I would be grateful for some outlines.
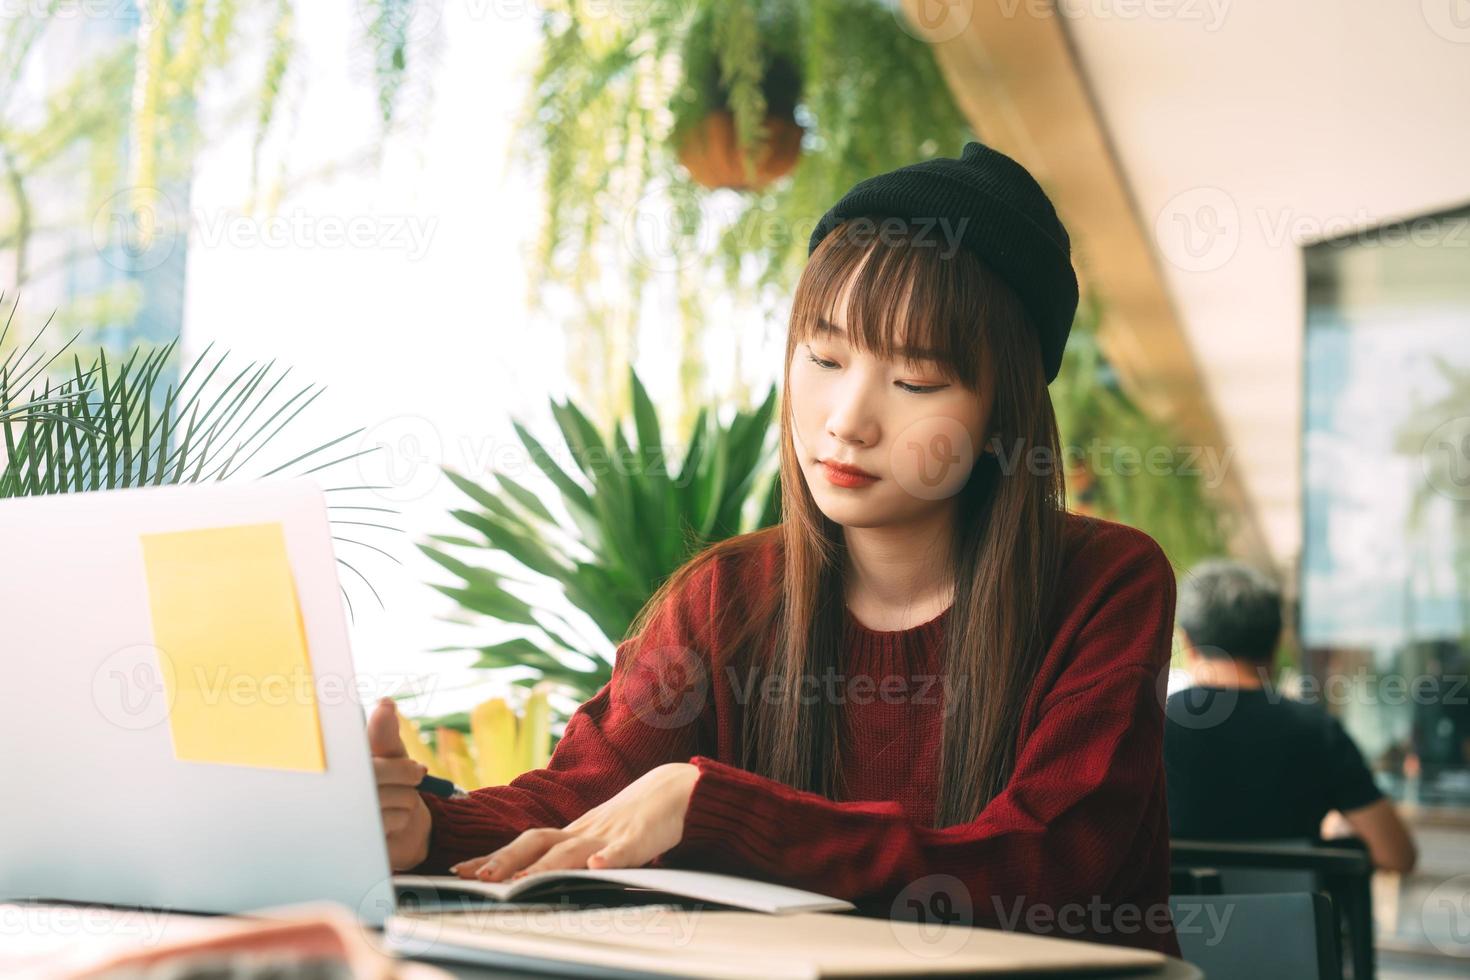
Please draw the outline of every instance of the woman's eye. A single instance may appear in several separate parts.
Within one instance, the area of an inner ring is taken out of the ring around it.
[[[940,390],[949,386],[947,385],[923,386],[917,386],[902,382],[894,382],[898,387],[908,392],[918,394],[924,394]],[[838,366],[835,362],[819,358],[813,353],[809,351],[807,356],[809,361],[826,370],[831,370]]]

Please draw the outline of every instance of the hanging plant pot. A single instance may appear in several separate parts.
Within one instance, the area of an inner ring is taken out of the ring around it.
[[[745,165],[746,156],[740,151],[733,112],[724,108],[714,110],[686,134],[679,147],[678,157],[694,181],[709,189],[725,188],[748,190],[761,188],[792,170],[799,159],[803,128],[789,116],[768,114],[763,123],[764,141],[748,174]]]
[[[676,110],[676,118],[683,122],[674,130],[678,157],[693,181],[708,189],[758,190],[790,172],[798,163],[804,129],[796,120],[796,107],[802,93],[802,74],[796,54],[774,47],[778,40],[789,45],[796,32],[793,25],[775,22],[763,26],[763,48],[760,90],[764,103],[760,142],[753,148],[741,147],[730,91],[721,79],[718,58],[705,46],[714,30],[707,23],[692,30],[684,52],[684,63],[688,78],[683,102]]]

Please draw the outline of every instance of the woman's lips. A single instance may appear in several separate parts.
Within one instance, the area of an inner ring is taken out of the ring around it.
[[[823,461],[822,467],[828,481],[837,486],[848,488],[856,488],[868,486],[877,481],[878,477],[859,471],[855,471],[838,467],[829,462]]]

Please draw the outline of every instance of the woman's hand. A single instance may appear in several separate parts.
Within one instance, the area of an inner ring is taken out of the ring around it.
[[[410,758],[401,737],[395,703],[386,697],[378,703],[369,719],[367,729],[376,779],[382,820],[392,871],[405,871],[423,862],[427,856],[432,816],[416,788],[427,768]]]
[[[651,769],[608,800],[591,809],[563,828],[531,828],[503,847],[487,855],[464,861],[448,869],[460,877],[494,881],[547,870],[585,867],[595,869],[642,866],[676,845],[682,839],[686,811],[699,770],[691,763],[668,763]]]

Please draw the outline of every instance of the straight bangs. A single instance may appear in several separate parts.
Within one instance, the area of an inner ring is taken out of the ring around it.
[[[794,293],[788,335],[787,364],[798,345],[824,336],[827,324],[844,324],[852,349],[919,367],[930,361],[947,380],[979,393],[986,374],[987,324],[994,322],[998,306],[1008,306],[1008,316],[1023,316],[1014,295],[982,271],[980,259],[966,249],[926,233],[920,223],[892,219],[850,219],[828,234],[814,251]],[[881,233],[860,233],[876,220]]]

